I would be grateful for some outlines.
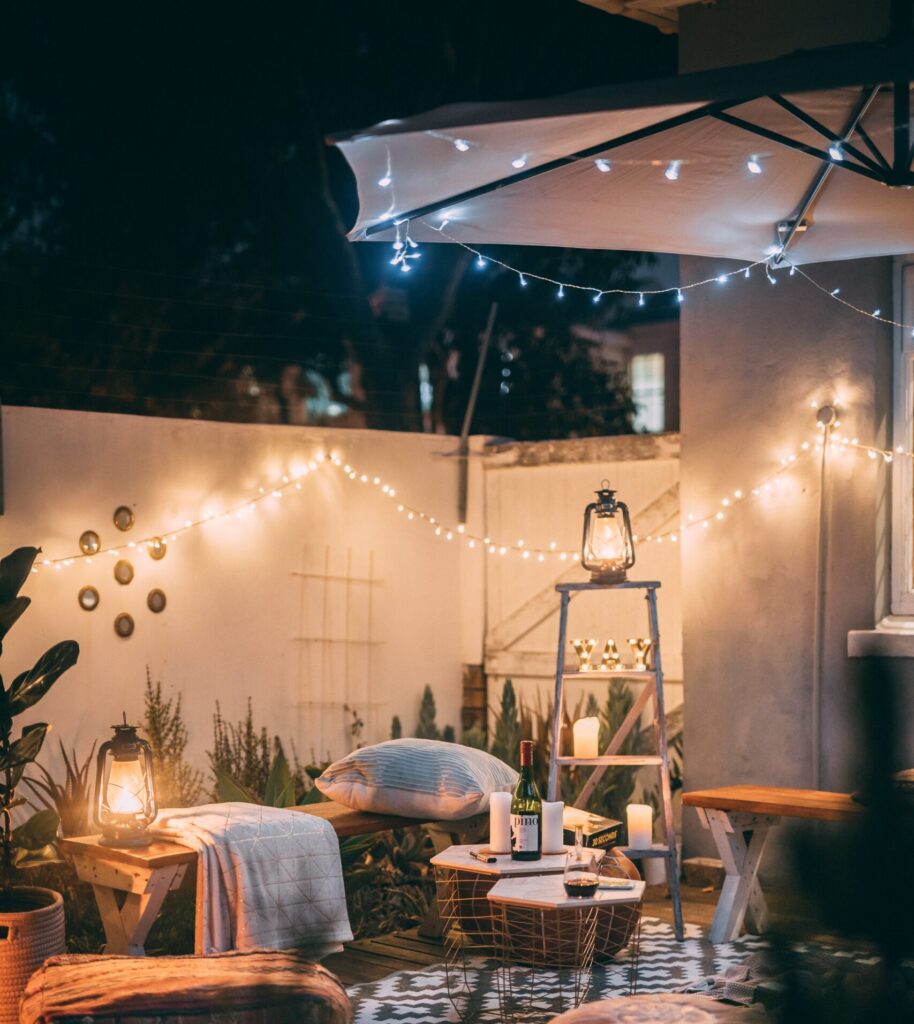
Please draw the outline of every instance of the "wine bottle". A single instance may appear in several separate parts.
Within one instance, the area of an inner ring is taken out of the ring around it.
[[[525,740],[520,742],[520,777],[514,791],[511,806],[511,856],[513,860],[537,860],[541,858],[542,844],[542,803],[533,774],[533,741]]]

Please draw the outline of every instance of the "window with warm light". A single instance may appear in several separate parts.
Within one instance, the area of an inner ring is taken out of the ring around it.
[[[633,422],[634,429],[639,432],[656,433],[664,432],[665,426],[665,359],[662,353],[637,354],[632,358],[630,366],[632,397],[636,410]]]
[[[892,466],[892,614],[914,616],[914,476],[911,459],[896,459]],[[893,444],[910,451],[914,445],[914,335],[910,328],[896,327],[894,331],[894,403]],[[894,291],[896,298],[895,320],[901,323],[914,323],[914,255],[896,258]]]

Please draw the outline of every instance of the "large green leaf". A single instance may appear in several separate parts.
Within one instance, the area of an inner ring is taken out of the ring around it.
[[[39,811],[21,825],[14,829],[12,835],[12,846],[31,851],[37,851],[51,843],[55,840],[59,826],[59,818],[56,810],[44,809]]]
[[[75,641],[69,640],[60,642],[45,652],[32,669],[15,678],[9,689],[6,700],[9,713],[15,715],[22,713],[37,702],[66,670],[76,663],[79,653],[79,646]]]
[[[28,576],[36,557],[40,552],[40,548],[28,547],[23,547],[15,550],[0,561],[0,607],[12,601],[17,595]]]
[[[275,807],[284,807],[295,806],[295,781],[290,771],[283,751],[278,750],[273,760],[265,788],[263,802],[266,806]]]
[[[49,727],[46,723],[37,723],[23,728],[21,737],[13,743],[6,754],[0,754],[0,771],[4,772],[8,768],[20,767],[32,762],[40,751]]]
[[[301,806],[319,803],[324,801],[327,799],[315,784],[303,797],[298,803],[297,806]]]
[[[0,605],[0,650],[2,650],[2,641],[15,623],[31,603],[31,598],[20,596]]]
[[[253,803],[258,802],[253,798],[252,794],[221,769],[215,768],[214,772],[216,783],[216,794],[218,802],[228,802],[237,801]]]

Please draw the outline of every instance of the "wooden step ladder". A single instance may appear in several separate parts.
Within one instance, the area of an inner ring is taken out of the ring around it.
[[[675,839],[664,704],[662,666],[656,592],[662,585],[657,581],[612,583],[558,583],[555,588],[561,600],[553,714],[553,730],[548,788],[549,801],[557,798],[560,768],[568,766],[590,766],[594,768],[577,799],[576,806],[584,807],[608,767],[656,766],[661,770],[661,814],[665,841],[645,851],[623,846],[622,851],[632,859],[661,858],[666,859],[668,886],[673,903],[675,935],[679,941],[683,938],[679,867]],[[582,592],[612,592],[621,590],[644,590],[647,604],[653,668],[644,671],[632,670],[611,670],[565,671],[568,608],[571,597]],[[600,757],[579,758],[562,755],[561,746],[565,683],[570,680],[596,681],[604,678],[640,681],[645,684],[626,717]],[[648,755],[619,755],[619,750],[651,699],[653,699],[653,725],[656,753]]]

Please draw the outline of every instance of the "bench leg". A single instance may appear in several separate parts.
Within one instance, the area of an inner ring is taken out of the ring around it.
[[[747,913],[756,931],[763,931],[767,925],[768,912],[758,879],[758,871],[771,827],[778,819],[753,815],[731,814],[720,810],[706,809],[702,818],[713,837],[726,872],[726,876],[709,936],[711,943],[729,942],[739,937]],[[752,832],[748,844],[744,837],[744,832]]]
[[[122,904],[118,906],[114,888],[103,884],[92,883],[106,936],[106,953],[116,955],[145,956],[144,943],[168,892],[179,884],[178,873],[183,877],[184,869],[182,865],[151,870],[145,892],[127,892]]]

